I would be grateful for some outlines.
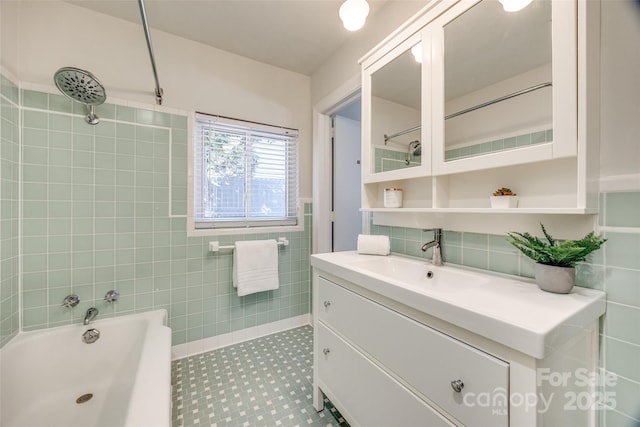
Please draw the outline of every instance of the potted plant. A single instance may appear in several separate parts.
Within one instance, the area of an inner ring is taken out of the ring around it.
[[[518,201],[517,194],[513,192],[510,188],[505,187],[501,187],[496,190],[490,198],[491,206],[493,208],[513,208],[517,207]]]
[[[569,293],[575,284],[575,267],[576,263],[584,261],[590,253],[600,248],[606,239],[591,232],[579,240],[569,240],[559,241],[550,236],[541,222],[541,227],[545,237],[545,241],[528,233],[511,232],[507,233],[511,239],[507,241],[517,248],[525,255],[535,261],[535,276],[538,286],[543,290],[556,293]]]

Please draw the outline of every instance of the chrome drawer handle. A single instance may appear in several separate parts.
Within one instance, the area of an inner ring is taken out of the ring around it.
[[[464,384],[461,379],[460,381],[459,379],[457,380],[451,381],[451,386],[455,392],[461,392],[464,387]]]
[[[325,308],[327,308],[331,305],[331,301],[326,300],[323,304]]]
[[[325,348],[321,351],[323,351],[323,353],[325,356],[329,354],[330,353],[330,349],[329,348]]]

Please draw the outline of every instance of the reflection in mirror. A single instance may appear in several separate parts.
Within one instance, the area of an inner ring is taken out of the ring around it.
[[[375,173],[419,166],[422,162],[421,129],[421,58],[421,44],[416,48],[408,50],[380,69],[373,73],[371,80],[371,140],[373,152],[371,170]]]
[[[445,141],[445,160],[452,160],[522,147],[526,145],[549,143],[553,141],[552,103],[551,0],[538,0],[516,13],[507,13],[498,1],[482,0],[445,26],[444,33]]]

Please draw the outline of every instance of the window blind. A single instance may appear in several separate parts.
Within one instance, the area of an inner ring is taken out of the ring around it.
[[[296,225],[298,213],[298,130],[243,121],[198,113],[194,130],[194,220],[196,228],[234,228]]]

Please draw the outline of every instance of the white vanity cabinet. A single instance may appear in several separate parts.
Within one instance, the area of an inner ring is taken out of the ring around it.
[[[316,326],[315,337],[323,353],[318,357],[318,363],[314,368],[317,372],[317,377],[322,379],[322,388],[331,395],[331,399],[339,403],[342,413],[353,426],[449,426],[454,425],[404,386],[336,333],[321,322]]]
[[[340,366],[340,356],[331,353],[333,342],[327,336],[332,333],[341,335],[356,348],[351,351],[357,354],[359,349],[386,369],[414,392],[405,391],[408,400],[416,400],[417,396],[437,408],[441,408],[465,425],[473,424],[499,427],[508,425],[507,410],[494,412],[492,407],[468,406],[464,404],[464,396],[488,391],[508,389],[508,364],[499,359],[404,316],[324,278],[319,277],[318,296],[321,303],[317,314],[319,322],[318,347],[322,349],[323,355],[319,361],[320,379],[335,366]],[[372,387],[368,376],[354,384],[377,394],[380,390]],[[391,404],[383,404],[385,411],[396,413]],[[425,423],[409,424],[395,421],[395,425],[431,425]],[[353,378],[346,368],[347,378],[342,381],[352,382]]]
[[[398,279],[391,281],[369,271],[363,262],[378,258],[349,252],[313,255],[314,383],[314,407],[321,410],[325,394],[352,426],[403,427],[448,425],[467,426],[517,426],[568,425],[595,426],[595,407],[572,411],[571,395],[597,396],[594,385],[580,382],[577,377],[593,376],[597,366],[598,338],[597,321],[604,311],[604,293],[590,290],[578,290],[570,299],[541,291],[533,284],[504,279],[487,275],[489,281],[477,288],[446,287],[424,292],[402,282],[402,271],[397,272]],[[537,315],[520,312],[540,304],[547,304],[540,311],[540,325],[529,321]],[[563,376],[567,383],[559,384],[548,380],[550,376]]]

